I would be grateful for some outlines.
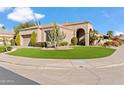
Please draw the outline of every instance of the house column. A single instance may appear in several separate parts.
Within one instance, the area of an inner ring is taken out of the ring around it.
[[[23,38],[21,34],[20,37],[20,45],[23,46]]]
[[[85,46],[89,46],[89,31],[86,31],[85,34]]]
[[[42,34],[41,36],[41,31],[38,27],[37,32],[37,42],[41,42],[41,38]]]

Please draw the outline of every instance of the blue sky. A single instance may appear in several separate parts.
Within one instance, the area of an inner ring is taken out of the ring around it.
[[[94,23],[94,29],[95,29],[104,34],[106,34],[107,31],[110,30],[114,31],[116,34],[119,33],[124,33],[124,8],[83,8],[85,7],[79,8],[70,8],[62,7],[64,8],[53,7],[55,8],[48,7],[42,8],[44,7],[34,7],[32,8],[0,8],[0,24],[5,26],[9,31],[12,30],[13,27],[21,23],[28,21],[34,20],[32,16],[30,15],[35,15],[35,19],[36,18],[40,20],[42,24],[54,23],[54,22],[58,23],[71,22],[88,21],[90,21],[93,25]],[[24,16],[29,16],[29,17],[24,19]]]

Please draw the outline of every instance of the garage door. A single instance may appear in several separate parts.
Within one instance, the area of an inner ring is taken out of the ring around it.
[[[29,46],[30,42],[30,39],[31,35],[26,35],[22,36],[23,38],[23,45],[25,46]]]

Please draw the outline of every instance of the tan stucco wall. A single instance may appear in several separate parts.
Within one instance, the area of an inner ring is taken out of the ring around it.
[[[0,35],[0,45],[3,44],[3,37],[5,37],[7,41],[6,42],[9,46],[11,43],[10,42],[11,38],[12,40],[14,35]]]
[[[66,41],[70,43],[71,41],[71,39],[74,35],[74,31],[68,29],[62,28],[60,26],[60,31],[63,31],[66,35],[65,39],[62,41]],[[42,36],[41,39],[42,42],[46,42],[46,35],[45,31],[48,31],[53,29],[51,28],[47,28],[45,29],[41,29],[39,32],[41,35]]]
[[[62,28],[60,28],[60,31],[63,31],[66,35],[65,39],[62,41],[67,41],[70,45],[71,41],[71,40],[74,35],[74,31],[68,29]]]
[[[93,31],[93,25],[89,23],[85,24],[81,23],[83,24],[79,24],[67,26],[64,27],[71,29],[75,31],[75,36],[76,38],[76,34],[77,30],[82,28],[83,30],[84,28],[85,34],[85,45],[88,46],[89,46],[89,32],[91,28]]]
[[[21,40],[20,44],[23,46],[24,42],[24,38],[21,36],[26,35],[31,35],[33,31],[34,32],[35,32],[37,36],[38,32],[38,29],[30,29],[28,30],[24,30],[19,32]],[[38,38],[39,34],[37,37],[37,42],[39,38],[39,36]]]
[[[85,30],[85,45],[89,46],[89,30],[92,29],[93,29],[93,25],[89,23],[85,23],[85,25],[83,22],[82,24],[78,24],[67,26],[60,26],[60,30],[64,32],[66,35],[66,37],[64,41],[66,41],[70,43],[71,42],[71,38],[75,36],[73,35],[77,36],[76,35],[77,30],[82,28],[83,29]],[[25,31],[20,31],[21,39],[21,45],[23,45],[23,39],[22,35],[25,35],[32,34],[32,32],[35,32],[37,35],[37,42],[46,42],[46,35],[45,31],[50,30],[52,30],[52,27],[47,27],[49,28],[43,28],[37,29],[39,28],[24,30]]]

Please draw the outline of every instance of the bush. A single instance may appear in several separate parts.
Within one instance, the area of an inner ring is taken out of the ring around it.
[[[116,47],[120,46],[120,43],[117,41],[108,41],[104,43],[103,46],[111,46]]]
[[[116,41],[120,44],[118,45],[122,45],[122,40],[118,37],[116,36],[113,38],[111,39],[115,42]]]
[[[111,46],[117,47],[120,46],[119,42],[117,41],[112,41],[111,44]]]
[[[35,46],[36,42],[36,34],[37,33],[33,32],[32,31],[31,38],[30,42],[31,46]]]
[[[5,46],[1,46],[0,49],[0,54],[2,52],[6,52],[6,47]],[[12,50],[12,47],[7,47],[7,50],[10,51]]]
[[[7,50],[10,51],[12,50],[12,47],[8,46],[10,47],[7,47]]]
[[[16,44],[16,45],[20,45],[20,37],[19,32],[16,36],[15,40]]]
[[[35,47],[47,47],[47,46],[46,42],[37,42],[35,45]]]
[[[5,47],[0,47],[0,52],[6,52],[6,51]]]
[[[78,39],[77,41],[77,37],[73,37],[71,40],[71,45],[77,45]]]
[[[68,42],[64,41],[66,42],[62,42],[58,45],[63,46],[67,46],[68,44]]]
[[[13,38],[10,42],[12,47],[13,46],[15,45],[15,40]]]
[[[56,44],[55,43],[47,42],[46,45],[47,43],[47,48],[55,48],[56,46]]]
[[[107,41],[102,45],[105,46],[111,46],[111,41]]]

